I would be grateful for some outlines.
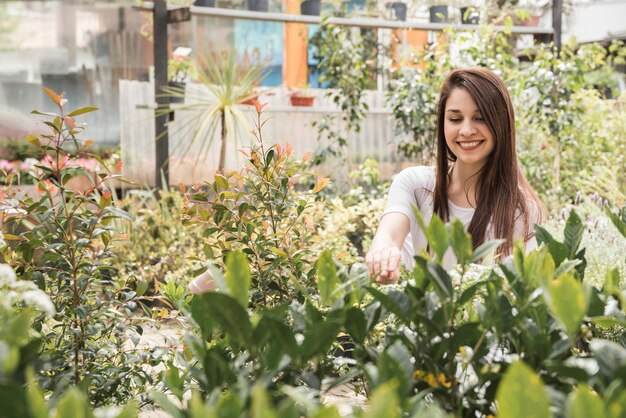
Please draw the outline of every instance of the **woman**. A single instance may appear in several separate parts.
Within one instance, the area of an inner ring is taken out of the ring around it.
[[[541,220],[543,212],[542,204],[523,175],[517,158],[515,144],[515,117],[509,94],[501,78],[489,70],[481,68],[466,68],[453,71],[445,80],[439,99],[437,117],[437,158],[435,167],[418,166],[403,170],[394,180],[390,189],[386,208],[366,259],[371,274],[380,282],[386,283],[398,281],[400,262],[410,268],[414,265],[413,256],[428,246],[425,236],[418,226],[413,211],[415,205],[428,224],[434,212],[445,221],[458,217],[471,235],[474,249],[485,241],[497,238],[506,240],[499,250],[501,256],[511,254],[513,242],[523,238],[527,251],[536,246],[532,227]],[[444,257],[444,267],[449,268],[455,264],[454,256],[449,250]]]

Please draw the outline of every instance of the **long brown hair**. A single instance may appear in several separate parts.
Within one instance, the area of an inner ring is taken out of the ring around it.
[[[475,248],[485,241],[487,228],[491,222],[494,237],[505,240],[499,251],[501,255],[510,254],[517,217],[521,216],[524,222],[525,242],[534,235],[530,223],[530,205],[535,204],[540,218],[544,207],[522,173],[516,154],[515,115],[507,88],[500,77],[486,69],[474,67],[453,70],[444,81],[438,104],[437,119],[437,143],[436,182],[434,193],[434,212],[445,221],[449,220],[448,194],[450,163],[456,161],[456,157],[447,146],[444,134],[445,109],[447,100],[454,89],[461,88],[468,92],[476,104],[494,138],[494,148],[487,161],[477,175],[476,202],[475,212],[468,228]]]

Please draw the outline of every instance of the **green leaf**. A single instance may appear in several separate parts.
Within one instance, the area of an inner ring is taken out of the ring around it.
[[[66,116],[68,116],[72,117],[91,112],[98,110],[98,108],[94,107],[85,107],[73,111]]]
[[[138,414],[138,410],[137,405],[134,401],[130,401],[122,410],[116,417],[117,418],[137,418]]]
[[[248,306],[251,281],[251,273],[249,265],[245,255],[241,252],[237,251],[233,251],[226,256],[226,282],[229,293],[245,308]]]
[[[437,214],[433,214],[429,225],[427,226],[424,221],[423,216],[418,208],[414,206],[413,209],[417,221],[424,233],[430,246],[439,260],[442,259],[448,247],[448,233],[445,225]]]
[[[378,418],[382,417],[389,418],[401,418],[400,404],[397,393],[397,381],[389,381],[378,387],[373,393],[369,403],[369,406],[363,418]]]
[[[613,317],[609,316],[596,316],[589,319],[589,320],[596,325],[600,326],[602,328],[606,329],[610,328],[614,326],[619,326],[626,329],[626,320]]]
[[[445,298],[452,298],[453,290],[451,279],[445,270],[440,265],[428,261],[421,257],[416,257],[417,264],[425,271],[427,276],[435,285],[435,287],[440,295]]]
[[[48,409],[42,392],[36,379],[32,368],[27,368],[26,374],[28,383],[26,393],[27,402],[26,404],[29,414],[29,418],[49,418]]]
[[[608,414],[609,418],[622,418],[626,417],[626,394],[622,388],[622,393],[616,400],[612,402],[607,406]]]
[[[164,378],[165,383],[175,396],[176,395],[180,399],[182,399],[183,391],[183,381],[180,376],[178,368],[172,364],[169,364],[167,370],[165,371]]]
[[[509,366],[498,388],[496,397],[498,405],[498,418],[548,418],[552,416],[549,409],[550,404],[548,396],[540,379],[526,364],[519,360]]]
[[[574,210],[572,210],[566,222],[564,230],[564,244],[568,251],[568,258],[573,259],[575,256],[582,240],[584,230],[584,226],[580,218]]]
[[[598,363],[600,375],[612,380],[615,376],[616,371],[621,367],[626,364],[626,349],[618,343],[611,341],[600,339],[593,339],[590,343],[590,349]]]
[[[583,262],[579,259],[575,259],[573,260],[567,260],[564,262],[560,264],[555,273],[555,276],[560,276],[573,270],[580,264]]]
[[[338,278],[335,264],[330,252],[324,250],[317,262],[317,274],[318,278],[317,282],[320,298],[320,303],[324,305],[332,305],[339,295],[335,291],[341,284],[340,278]]]
[[[269,396],[267,394],[265,390],[260,384],[256,384],[252,390],[252,399],[251,414],[251,418],[278,418],[277,415],[270,402]]]
[[[367,323],[364,312],[360,309],[356,307],[351,307],[346,313],[345,328],[347,332],[352,338],[355,342],[360,343],[364,343],[365,339],[367,336]]]
[[[580,328],[580,324],[586,312],[586,306],[582,284],[570,274],[566,274],[548,283],[549,301],[549,305],[552,313],[571,338],[578,334]]]
[[[70,388],[58,403],[55,418],[89,418],[89,408],[87,398],[81,391],[76,388]]]
[[[407,296],[403,292],[384,293],[373,287],[366,287],[367,291],[387,309],[396,315],[402,320],[406,321],[408,318],[407,316],[409,312],[409,301]]]
[[[604,404],[601,398],[586,385],[580,385],[573,391],[572,391],[568,397],[566,409],[566,414],[568,418],[603,418],[607,417]]]
[[[109,206],[104,209],[105,212],[109,212],[117,217],[122,218],[128,220],[132,222],[133,220],[132,216],[127,212],[115,206]]]
[[[325,405],[318,409],[310,415],[308,416],[311,418],[341,418],[342,416],[337,410],[335,406],[329,405],[331,406]]]
[[[611,220],[620,233],[626,238],[626,205],[621,210],[616,213],[614,213],[608,206],[606,210]]]
[[[470,263],[475,263],[479,262],[484,259],[497,249],[501,245],[506,241],[498,238],[497,240],[493,240],[485,242],[478,247],[473,253],[470,259]]]
[[[226,294],[213,292],[208,292],[194,296],[190,304],[192,316],[195,321],[200,325],[204,333],[205,329],[204,321],[208,321],[218,325],[227,335],[233,341],[245,345],[251,344],[250,338],[252,334],[252,327],[248,315],[246,311],[237,300]]]
[[[462,223],[459,219],[454,219],[450,224],[450,244],[452,247],[459,263],[463,266],[467,265],[472,256],[472,241],[471,236],[465,229]]]
[[[173,418],[185,418],[184,412],[177,406],[164,394],[155,390],[151,390],[149,393],[149,397],[164,411],[169,414]]]
[[[306,330],[305,337],[300,347],[302,360],[305,361],[315,356],[324,355],[328,350],[338,335],[341,328],[340,324],[330,321],[326,321],[318,324],[313,324]]]
[[[292,329],[283,323],[274,318],[264,315],[256,326],[257,328],[262,327],[269,331],[273,339],[281,348],[287,354],[294,359],[298,358],[299,354],[298,346]]]
[[[216,345],[207,350],[203,362],[204,371],[209,388],[209,391],[222,388],[226,384],[232,383],[236,380],[236,376],[231,367],[231,362],[228,353],[221,347]]]

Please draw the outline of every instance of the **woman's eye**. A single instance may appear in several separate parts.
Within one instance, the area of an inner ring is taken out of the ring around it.
[[[458,118],[451,118],[447,120],[451,121],[449,122],[457,123],[462,121],[462,119]]]
[[[474,118],[476,121],[480,121],[480,122],[484,121],[484,118],[482,117],[476,117]]]

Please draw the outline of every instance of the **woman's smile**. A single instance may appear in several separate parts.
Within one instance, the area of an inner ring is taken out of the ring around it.
[[[485,143],[485,140],[476,140],[472,141],[456,141],[456,142],[463,151],[471,151],[475,150]]]

